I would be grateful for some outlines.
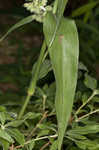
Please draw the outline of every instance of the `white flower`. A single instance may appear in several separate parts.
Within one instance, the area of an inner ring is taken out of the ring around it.
[[[52,10],[52,7],[48,5],[47,6],[47,1],[49,0],[33,0],[31,1],[29,0],[29,2],[24,4],[24,7],[29,11],[32,13],[34,13],[33,18],[34,16],[34,19],[40,22],[42,22],[44,17],[45,16],[47,12]]]

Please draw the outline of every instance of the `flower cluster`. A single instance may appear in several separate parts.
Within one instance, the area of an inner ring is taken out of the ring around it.
[[[32,13],[33,13],[33,18],[37,21],[42,22],[44,17],[45,16],[47,12],[52,10],[52,7],[49,5],[47,5],[47,1],[49,0],[31,0],[33,1],[27,0],[29,1],[25,3],[24,6],[24,7]]]

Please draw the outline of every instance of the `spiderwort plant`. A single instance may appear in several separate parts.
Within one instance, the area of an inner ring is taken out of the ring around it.
[[[24,113],[29,102],[35,91],[36,83],[37,82],[39,73],[40,67],[45,58],[45,51],[47,50],[49,54],[56,81],[56,91],[55,104],[56,112],[58,127],[58,139],[57,146],[58,150],[61,150],[61,148],[64,136],[68,123],[72,109],[74,96],[76,87],[77,79],[78,62],[79,50],[79,44],[78,35],[75,23],[73,20],[63,17],[64,10],[68,1],[69,0],[55,0],[55,2],[50,5],[47,5],[48,1],[46,0],[28,0],[24,5],[24,7],[32,13],[31,16],[28,17],[22,20],[18,23],[13,26],[2,38],[0,41],[1,41],[11,32],[15,29],[34,20],[44,23],[43,24],[44,40],[42,46],[39,58],[38,59],[35,71],[32,77],[25,102],[19,114],[18,119],[21,119]]]

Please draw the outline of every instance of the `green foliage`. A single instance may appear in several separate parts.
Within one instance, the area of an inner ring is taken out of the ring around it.
[[[51,147],[50,150],[56,150],[57,149],[58,141],[57,140],[53,142]]]
[[[85,78],[84,82],[87,87],[93,90],[97,88],[97,80],[86,74],[85,73]]]
[[[10,135],[8,133],[2,129],[0,129],[0,138],[1,138],[9,142],[9,143],[13,143],[14,142]],[[2,126],[2,128],[3,128],[3,127]]]
[[[30,16],[25,18],[18,23],[14,25],[0,41],[1,41],[10,33],[17,28],[23,25],[31,22],[35,20],[43,23],[44,40],[38,60],[34,64],[28,63],[28,65],[22,64],[22,56],[21,51],[23,51],[27,57],[26,62],[30,60],[30,55],[33,54],[33,50],[31,47],[31,54],[26,51],[25,50],[22,42],[16,58],[19,60],[17,65],[0,65],[0,68],[3,73],[6,69],[6,77],[0,73],[0,82],[3,83],[9,82],[13,83],[19,87],[18,92],[8,91],[6,93],[0,89],[0,149],[8,150],[8,149],[13,147],[14,150],[31,150],[33,149],[38,150],[40,149],[57,150],[57,146],[59,150],[99,150],[99,118],[97,117],[99,113],[99,83],[95,73],[95,67],[93,63],[99,59],[99,53],[98,51],[99,47],[98,40],[99,36],[98,25],[97,19],[99,14],[98,7],[98,0],[90,1],[86,4],[73,10],[70,16],[77,17],[75,21],[79,30],[80,52],[80,62],[78,67],[78,38],[76,26],[73,20],[63,17],[64,9],[66,8],[67,0],[57,0],[53,3],[54,2],[43,0],[45,1],[34,0],[36,1],[28,1],[23,5],[32,13],[34,13]],[[26,26],[32,31],[35,23],[30,26]],[[28,84],[31,75],[32,77],[29,88],[27,89]],[[10,43],[21,43],[18,41],[16,42],[12,40]],[[55,80],[54,79],[52,71],[54,72]],[[77,80],[77,71],[78,73],[78,83]],[[26,98],[26,89],[28,94]],[[75,87],[77,82],[77,88]],[[20,105],[22,107],[20,110]],[[28,54],[29,56],[29,60],[28,59]],[[32,71],[29,69],[32,68]],[[19,10],[18,13],[19,16]]]
[[[32,15],[30,16],[29,16],[19,22],[13,26],[12,25],[12,29],[11,27],[6,34],[0,39],[0,42],[10,33],[19,27],[26,24],[31,22],[32,20],[33,22],[33,15]]]
[[[93,1],[77,9],[72,12],[72,17],[76,17],[81,15],[93,9],[99,2],[99,1],[94,1],[96,2]]]
[[[56,0],[57,2],[57,9],[56,14],[58,18],[62,18],[60,17],[63,16],[64,11],[67,4],[68,0]]]
[[[54,41],[51,47],[48,49],[50,56],[56,80],[56,95],[55,104],[57,117],[58,123],[59,136],[58,143],[58,149],[60,149],[65,131],[69,120],[72,108],[74,95],[76,86],[78,65],[78,58],[79,48],[78,37],[76,27],[73,21],[72,20],[68,20],[64,18],[62,18],[60,27],[56,33],[57,36],[56,36]],[[47,43],[48,47],[49,47],[48,43],[52,37],[50,37],[54,34],[50,33],[54,31],[53,30],[52,26],[53,22],[49,22],[51,13],[47,15],[44,22],[44,29],[45,39]],[[72,42],[72,46],[71,44]],[[56,54],[56,58],[55,56]],[[66,67],[66,71],[65,69]]]

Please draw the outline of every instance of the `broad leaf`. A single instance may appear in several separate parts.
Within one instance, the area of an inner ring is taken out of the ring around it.
[[[25,116],[24,114],[23,120],[32,119],[34,119],[41,116],[41,114],[40,113],[28,112]]]
[[[67,135],[70,135],[68,136],[74,139],[81,140],[85,140],[87,138],[85,136],[78,134],[74,133],[76,134],[68,132],[67,131]]]
[[[10,122],[9,122],[4,126],[7,127],[17,127],[23,124],[24,120],[15,120]]]
[[[54,29],[52,25],[54,23],[55,25],[55,20],[50,20],[49,16],[47,15],[44,22],[44,33],[46,42],[49,48],[49,52],[55,76],[56,82],[56,95],[55,104],[57,117],[58,123],[58,150],[62,149],[61,148],[62,143],[65,131],[68,124],[68,120],[69,120],[72,109],[73,102],[75,91],[77,80],[78,61],[79,50],[79,46],[77,30],[74,21],[68,19],[62,18],[61,23],[59,27],[59,29],[56,34],[55,40],[53,42],[51,47],[49,47],[49,41],[54,37],[52,37],[52,33]]]
[[[0,121],[3,126],[6,120],[6,117],[5,112],[0,112]]]
[[[11,137],[6,131],[2,130],[0,130],[0,138],[1,138],[9,142],[9,143],[13,143],[14,141]]]
[[[44,34],[47,33],[45,34],[50,36],[46,36],[45,41],[47,42],[47,46],[49,46],[49,48],[52,44],[55,38],[58,26],[57,23],[56,16],[54,15],[50,12],[48,13],[47,13],[46,17],[44,19],[44,24],[43,28],[44,30]]]
[[[88,140],[80,140],[75,142],[78,146],[80,148],[84,150],[88,149],[89,150],[94,150],[98,148],[99,150],[99,145],[98,141],[92,140],[94,141],[90,140],[86,139]]]
[[[20,145],[24,145],[25,141],[24,136],[19,130],[15,129],[7,129],[8,134],[10,134]]]
[[[99,125],[94,124],[92,125],[87,125],[83,127],[78,127],[73,129],[69,131],[68,130],[68,134],[77,134],[84,135],[88,134],[97,133],[99,132]]]
[[[50,24],[54,27],[50,28],[53,30],[51,32],[53,36],[51,38],[50,42],[49,47],[51,47],[53,42],[55,39],[57,32],[58,29],[60,24],[61,18],[63,15],[66,5],[68,1],[69,0],[57,0],[55,1],[56,5],[55,8],[56,6],[56,12],[54,16],[54,17],[54,20],[53,17],[51,17],[52,16],[53,16],[52,14],[51,16],[50,14],[50,18],[50,22],[53,21],[53,24]],[[56,26],[55,24],[56,21]],[[47,13],[49,14],[51,13]],[[44,22],[45,24],[45,21]]]
[[[1,138],[0,139],[0,144],[2,145],[3,149],[4,150],[8,150],[9,148],[9,144],[10,146],[9,142]]]
[[[41,130],[38,134],[37,137],[39,137],[44,136],[49,134],[50,130],[46,129],[43,129],[45,130]]]
[[[38,80],[43,78],[44,77],[48,74],[48,72],[52,70],[52,67],[50,62],[47,58],[41,65],[39,73]],[[33,65],[32,74],[34,74],[36,68],[37,62]]]
[[[84,83],[86,86],[87,87],[93,90],[97,88],[97,80],[96,79],[92,77],[87,74],[85,74],[85,78]]]
[[[56,15],[60,18],[62,16],[63,16],[64,11],[67,3],[69,1],[67,0],[58,0],[58,3]]]

